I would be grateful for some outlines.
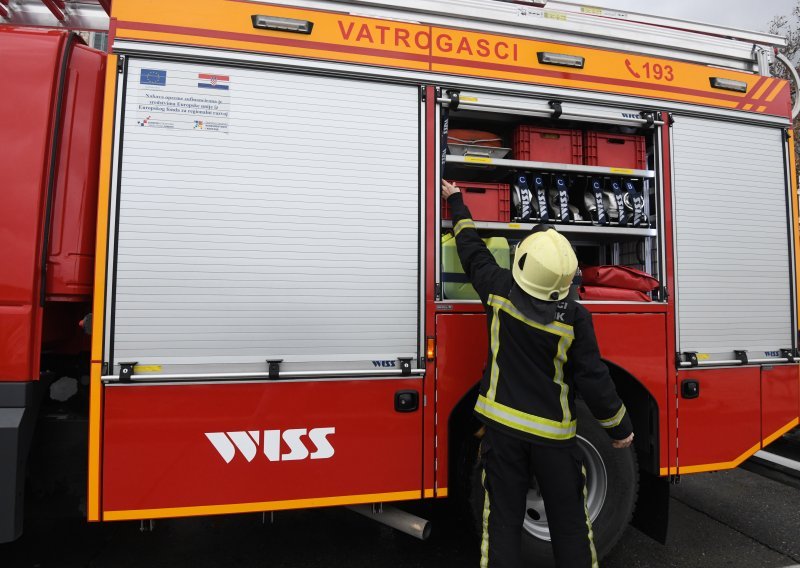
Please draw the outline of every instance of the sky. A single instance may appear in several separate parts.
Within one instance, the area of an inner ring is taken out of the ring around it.
[[[708,23],[753,31],[767,31],[769,22],[774,16],[781,15],[791,16],[792,8],[797,4],[796,0],[646,0],[584,0],[587,5],[607,7],[616,9]]]

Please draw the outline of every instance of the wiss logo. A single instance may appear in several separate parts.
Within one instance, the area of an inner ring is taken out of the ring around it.
[[[374,367],[381,368],[397,368],[397,361],[393,360],[372,360]]]
[[[308,459],[327,459],[332,457],[335,451],[327,437],[335,433],[335,427],[325,427],[308,430],[304,428],[299,429],[252,431],[219,432],[205,433],[205,435],[219,454],[227,463],[231,463],[238,450],[248,462],[252,461],[258,453],[260,447],[264,455],[270,461],[294,461]],[[282,439],[289,451],[282,453]],[[305,441],[306,436],[310,441],[312,446],[310,450]]]

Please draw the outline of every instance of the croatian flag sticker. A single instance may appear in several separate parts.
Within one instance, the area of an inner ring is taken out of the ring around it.
[[[198,87],[203,88],[222,90],[229,90],[229,84],[230,79],[229,76],[209,74],[198,74]]]

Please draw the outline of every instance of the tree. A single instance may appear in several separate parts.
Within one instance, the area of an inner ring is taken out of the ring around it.
[[[769,23],[769,33],[785,37],[787,41],[787,46],[780,51],[793,63],[796,70],[800,70],[800,0],[796,0],[796,3],[790,15],[783,15],[775,16]],[[800,96],[795,85],[791,81],[789,71],[780,61],[775,61],[772,67],[772,73],[776,76],[790,80],[794,97]],[[795,163],[800,165],[800,117],[794,120],[792,128],[794,133],[795,145]]]
[[[782,51],[790,60],[797,64],[798,55],[800,52],[800,0],[798,0],[790,15],[782,15],[776,16],[769,22],[769,33],[787,38],[787,46]]]

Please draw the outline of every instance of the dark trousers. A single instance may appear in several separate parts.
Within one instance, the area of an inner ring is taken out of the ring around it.
[[[536,479],[543,497],[556,565],[560,568],[594,568],[598,567],[590,520],[586,508],[585,472],[577,446],[561,447],[546,446],[524,441],[489,427],[481,445],[481,455],[484,466],[483,477],[485,496],[483,512],[483,538],[481,548],[481,568],[522,568],[521,550],[522,526],[526,511],[526,497],[532,476]]]

